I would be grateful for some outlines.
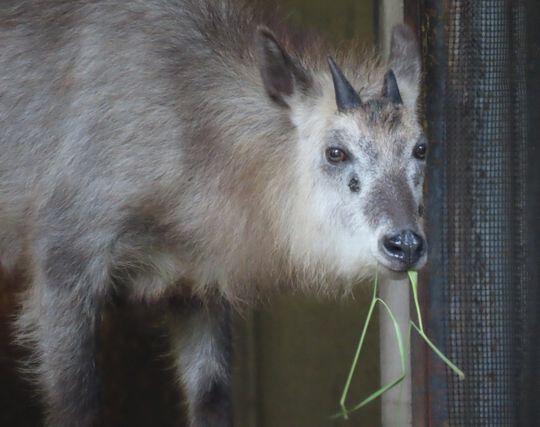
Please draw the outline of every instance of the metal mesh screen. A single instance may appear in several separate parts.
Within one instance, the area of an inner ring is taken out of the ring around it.
[[[457,382],[453,376],[449,376],[450,394],[460,394],[460,399],[450,399],[450,425],[470,425],[509,426],[514,418],[515,405],[511,397],[513,370],[511,355],[513,347],[512,323],[514,298],[513,265],[512,246],[514,232],[512,183],[516,181],[518,170],[513,170],[511,146],[514,138],[512,126],[514,111],[512,103],[511,23],[505,1],[451,1],[449,14],[448,55],[449,65],[447,129],[449,180],[447,233],[449,241],[449,283],[447,288],[450,314],[448,320],[450,354],[467,373],[467,382]]]
[[[538,105],[532,92],[536,78],[532,73],[538,42],[528,28],[540,25],[540,20],[531,21],[538,6],[533,1],[505,0],[425,1],[424,27],[430,34],[424,47],[428,54],[428,73],[432,79],[427,96],[427,117],[431,135],[436,144],[431,164],[438,170],[430,172],[429,196],[430,240],[438,239],[432,250],[428,279],[430,289],[431,329],[450,357],[467,374],[464,382],[435,362],[429,378],[434,398],[430,403],[431,425],[507,427],[539,425],[537,397],[538,391],[538,313],[540,306],[536,261],[540,255],[538,245],[538,180]],[[442,377],[445,393],[440,393]]]

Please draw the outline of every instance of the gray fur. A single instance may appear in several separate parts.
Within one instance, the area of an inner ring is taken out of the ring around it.
[[[187,407],[191,423],[196,426],[213,427],[232,427],[232,403],[230,399],[232,356],[229,307],[221,302],[211,302],[205,305],[197,304],[179,308],[173,305],[169,311],[167,321],[173,352],[173,358],[179,374],[179,378],[187,398]]]
[[[335,57],[364,102],[360,108],[339,115],[335,108],[334,90],[325,57],[331,53],[318,38],[297,38],[247,5],[232,1],[190,0],[2,0],[0,7],[0,264],[4,270],[23,269],[29,279],[18,321],[18,338],[32,347],[34,372],[47,403],[49,426],[89,426],[99,424],[100,395],[94,356],[100,309],[114,291],[132,300],[152,302],[181,296],[194,304],[186,312],[186,338],[180,339],[177,327],[170,328],[191,417],[192,426],[230,425],[228,309],[275,287],[293,285],[311,292],[336,293],[373,272],[379,264],[392,269],[360,236],[376,237],[395,227],[408,227],[422,233],[418,212],[424,168],[410,154],[421,133],[415,112],[419,75],[418,51],[409,29],[397,27],[390,60],[404,104],[398,106],[381,97],[383,77],[389,67],[374,56],[362,56],[353,48]],[[349,164],[330,170],[324,159],[324,148],[332,144],[333,134],[352,155]],[[185,375],[195,359],[209,368],[199,375]],[[264,24],[279,32],[279,39]]]

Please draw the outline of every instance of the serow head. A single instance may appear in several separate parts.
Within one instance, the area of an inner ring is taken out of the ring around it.
[[[389,64],[383,69],[367,64],[354,65],[350,61],[328,58],[328,67],[324,73],[314,65],[311,70],[287,54],[270,35],[261,34],[261,73],[269,96],[279,106],[286,109],[298,134],[294,168],[297,176],[295,192],[296,207],[291,216],[291,252],[304,258],[304,265],[316,264],[336,273],[354,279],[376,271],[401,273],[424,266],[427,258],[427,245],[423,225],[422,192],[427,151],[427,142],[416,115],[420,76],[420,56],[415,37],[408,27],[401,25],[393,29]]]

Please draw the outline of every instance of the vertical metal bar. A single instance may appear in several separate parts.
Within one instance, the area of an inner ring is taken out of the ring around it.
[[[377,38],[378,42],[378,46],[383,55],[387,55],[389,51],[391,32],[392,27],[396,24],[403,22],[404,16],[404,0],[380,0],[378,7],[378,20],[379,18],[378,27],[379,33]]]
[[[410,347],[408,330],[410,317],[409,302],[409,288],[407,280],[394,280],[386,279],[381,282],[380,291],[380,296],[388,305],[392,311],[401,330],[407,360],[406,365],[407,375],[401,384],[382,395],[381,400],[381,421],[382,427],[410,427],[412,422],[411,403],[411,391],[410,360],[408,356]],[[394,326],[385,309],[381,307],[379,324],[380,346],[381,384],[387,384],[399,377],[402,373],[401,358],[395,334]]]

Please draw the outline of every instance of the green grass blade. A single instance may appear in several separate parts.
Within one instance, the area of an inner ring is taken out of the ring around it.
[[[465,378],[465,374],[437,348],[421,329],[413,322],[410,324],[415,328],[418,333],[435,353],[442,359],[444,363],[454,371],[462,381]]]
[[[415,271],[409,271],[408,274],[411,285],[417,316],[419,324],[420,330],[424,331],[423,323],[422,318],[419,302],[418,295],[418,273]]]
[[[351,366],[342,394],[340,401],[341,413],[344,419],[348,418],[347,414],[346,401],[349,391],[352,380],[359,358],[365,339],[369,324],[371,320],[377,301],[378,278],[376,274],[374,283],[374,287],[372,300],[366,318],[363,328]]]
[[[465,377],[464,373],[439,350],[434,344],[427,336],[424,329],[420,308],[418,296],[418,276],[417,272],[413,271],[409,271],[408,273],[411,285],[418,320],[419,324],[418,326],[412,321],[410,322],[412,327],[415,329],[428,345],[443,361],[448,366],[457,374],[460,379],[464,379]]]
[[[390,307],[381,299],[377,296],[378,288],[378,278],[376,275],[374,283],[373,296],[371,302],[362,331],[342,394],[340,401],[341,412],[332,416],[331,418],[341,418],[348,419],[349,414],[360,409],[394,387],[400,384],[406,378],[406,357],[402,334],[398,323]],[[354,406],[350,410],[346,406],[346,402],[352,381],[364,343],[369,324],[372,318],[375,307],[378,303],[384,307],[392,321],[394,328],[401,360],[401,367],[402,373],[399,377],[385,385]],[[465,379],[465,374],[456,365],[443,354],[425,334],[418,296],[418,274],[414,271],[409,271],[408,273],[418,320],[418,325],[411,320],[409,327],[409,338],[413,327],[422,338],[444,363],[457,374],[460,379]]]
[[[405,361],[406,355],[401,331],[398,323],[393,313],[388,305],[381,299],[377,297],[377,278],[375,282],[373,296],[365,323],[362,332],[361,336],[347,380],[340,402],[341,412],[332,416],[332,418],[341,418],[348,419],[348,414],[361,408],[376,399],[389,390],[402,382],[406,375]],[[370,321],[375,307],[378,302],[385,308],[393,323],[399,351],[401,359],[402,374],[396,379],[385,385],[373,393],[350,409],[347,409],[346,402],[351,383],[358,361],[368,327]]]
[[[405,372],[405,360],[406,356],[405,351],[403,340],[399,324],[389,306],[381,299],[377,297],[377,302],[383,305],[387,311],[393,323],[396,338],[397,338],[399,352],[400,354],[402,369],[403,372]]]
[[[352,409],[347,409],[347,415],[348,415],[360,409],[380,396],[389,390],[398,385],[405,379],[407,373],[403,373],[401,376],[382,387],[375,392],[370,395],[359,403],[351,408]],[[343,417],[343,415],[340,411],[340,413],[335,414],[330,418],[334,419]]]

